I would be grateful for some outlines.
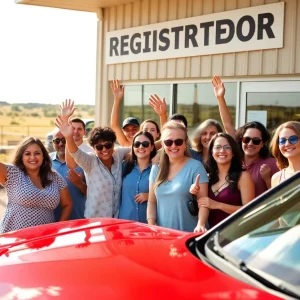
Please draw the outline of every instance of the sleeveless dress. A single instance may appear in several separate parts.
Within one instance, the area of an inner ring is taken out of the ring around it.
[[[209,186],[208,195],[208,197],[219,202],[231,205],[238,206],[242,206],[241,194],[237,187],[232,190],[229,186],[228,186],[223,189],[219,192],[217,196],[212,192],[211,186]],[[209,223],[210,228],[216,225],[223,220],[229,216],[230,214],[227,213],[221,210],[211,209],[209,213],[208,223]]]

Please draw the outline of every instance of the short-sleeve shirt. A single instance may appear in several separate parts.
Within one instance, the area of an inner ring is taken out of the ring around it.
[[[189,212],[188,207],[188,203],[191,198],[191,194],[189,192],[190,187],[195,181],[198,174],[200,174],[200,183],[204,183],[208,182],[208,177],[202,163],[194,159],[190,158],[177,175],[170,181],[166,180],[159,185],[155,190],[155,192],[157,203],[157,210],[156,221],[157,225],[173,229],[181,230],[189,232],[193,232],[197,224],[198,216],[192,216]],[[155,183],[159,168],[160,167],[153,164],[149,180],[151,183]]]
[[[272,177],[275,173],[279,171],[279,170],[276,164],[276,159],[271,157],[264,159],[260,158],[251,164],[247,166],[247,171],[250,173],[255,185],[255,197],[256,197],[268,190],[267,186],[260,174],[260,167],[264,164],[268,165],[271,169],[270,177],[271,176]]]
[[[52,182],[43,189],[37,188],[32,182],[29,176],[27,175],[16,166],[12,165],[7,165],[7,179],[4,185],[6,189],[8,202],[7,203],[7,207],[1,220],[0,231],[2,233],[29,227],[55,222],[54,215],[54,209],[60,204],[60,190],[61,190],[67,187],[66,181],[55,171],[49,174],[49,178]]]
[[[102,217],[118,217],[120,202],[120,198],[122,182],[122,162],[127,154],[129,153],[130,149],[129,147],[125,148],[116,148],[113,154],[113,163],[111,167],[111,173],[94,153],[87,153],[79,149],[74,153],[71,153],[77,163],[85,172],[88,189],[87,190],[87,197],[84,216],[87,218]]]
[[[84,142],[78,146],[78,148],[88,153],[90,152],[94,153],[94,149],[90,146],[86,144]]]
[[[151,168],[151,164],[141,172],[138,166],[135,164],[131,172],[123,178],[122,189],[122,193],[120,211],[119,218],[121,219],[132,220],[144,223],[147,223],[146,218],[147,205],[147,201],[140,203],[135,202],[134,198],[137,194],[144,193],[149,193],[149,179]],[[125,161],[123,167],[126,163]]]
[[[61,162],[57,157],[57,152],[53,152],[49,154],[49,155],[52,161],[52,168],[55,170],[66,180],[68,187],[69,192],[72,199],[73,205],[72,212],[69,218],[71,220],[84,218],[84,212],[85,208],[86,196],[81,192],[79,188],[74,185],[68,178],[68,171],[71,170],[67,167],[66,162]],[[58,206],[55,210],[55,220],[59,222],[60,218],[62,210],[60,206]],[[84,173],[82,169],[80,167],[76,167],[75,170],[77,173],[81,174],[83,180],[85,181]]]

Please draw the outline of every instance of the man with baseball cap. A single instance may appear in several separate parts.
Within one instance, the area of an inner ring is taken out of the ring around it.
[[[121,87],[118,80],[113,80],[110,86],[114,96],[114,102],[111,115],[111,128],[115,131],[118,143],[122,146],[131,147],[134,135],[139,131],[139,127],[140,125],[138,119],[133,117],[129,117],[124,120],[121,128],[119,125],[120,108],[122,99],[124,96],[124,86]]]

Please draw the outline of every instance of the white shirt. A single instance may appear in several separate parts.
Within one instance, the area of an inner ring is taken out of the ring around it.
[[[111,167],[111,172],[107,169],[98,157],[93,153],[87,153],[79,149],[76,152],[72,154],[76,162],[85,172],[87,185],[88,187],[86,204],[84,216],[87,218],[100,217],[118,217],[120,202],[120,198],[122,183],[122,162],[127,154],[128,154],[131,148],[127,147],[123,148],[114,149],[113,158],[114,161]]]

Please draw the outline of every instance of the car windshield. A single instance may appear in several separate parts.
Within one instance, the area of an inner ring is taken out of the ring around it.
[[[300,287],[300,176],[296,176],[294,180],[290,181],[268,197],[263,201],[258,203],[249,213],[249,209],[243,214],[219,232],[218,242],[223,251],[251,268],[275,277],[292,285]]]

